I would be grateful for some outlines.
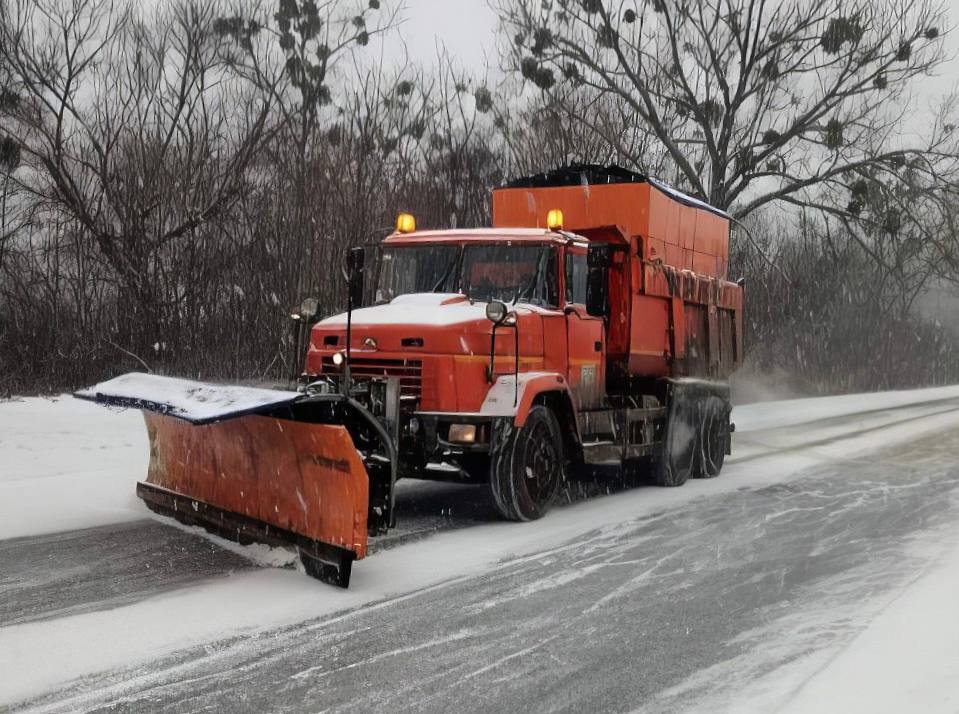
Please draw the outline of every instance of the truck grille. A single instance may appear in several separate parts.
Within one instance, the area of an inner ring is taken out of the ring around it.
[[[422,389],[422,360],[364,358],[351,357],[351,372],[354,379],[358,379],[378,377],[396,377],[400,378],[401,395],[421,397]],[[342,370],[334,365],[331,356],[323,356],[322,361],[322,370],[324,374],[339,374]]]

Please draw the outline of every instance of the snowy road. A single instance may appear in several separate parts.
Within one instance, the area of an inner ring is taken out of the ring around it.
[[[956,587],[947,565],[959,561],[959,389],[767,403],[737,409],[734,455],[720,479],[662,490],[644,483],[556,510],[537,524],[495,524],[481,491],[433,484],[409,483],[399,500],[404,529],[356,566],[350,592],[324,587],[289,569],[256,567],[248,549],[228,548],[192,533],[145,519],[123,489],[131,488],[137,474],[100,480],[99,491],[117,496],[99,512],[103,526],[46,534],[38,523],[70,504],[43,503],[30,515],[0,500],[0,519],[24,523],[21,534],[9,526],[0,542],[0,711],[902,711],[900,658],[913,645],[903,634],[949,606],[948,616],[930,637],[955,641],[959,632],[950,599],[944,604],[934,597],[944,587]],[[886,657],[870,663],[870,674],[888,667],[889,681],[870,681],[866,701],[834,681],[864,662],[859,642],[888,643]],[[959,707],[959,657],[944,644],[937,673],[946,682],[922,711],[955,711]],[[42,456],[0,440],[0,465],[27,464],[49,479],[64,479]],[[76,437],[79,481],[95,470],[95,424],[87,440]],[[120,429],[103,428],[133,448],[138,438],[128,416],[105,413]],[[0,493],[25,492],[28,504],[32,481],[0,471]],[[926,604],[917,622],[909,621],[911,597]],[[45,408],[36,404],[0,405],[0,423],[5,410]]]

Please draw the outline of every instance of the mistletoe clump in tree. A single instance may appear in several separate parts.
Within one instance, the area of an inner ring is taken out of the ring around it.
[[[397,22],[397,12],[382,8],[380,0],[368,0],[352,3],[318,2],[314,0],[278,0],[275,11],[268,22],[253,17],[233,16],[219,18],[214,28],[220,35],[233,38],[239,50],[233,57],[234,64],[252,77],[260,85],[276,92],[285,123],[296,128],[302,149],[319,125],[319,111],[332,103],[331,81],[334,67],[339,58],[354,47],[366,47],[373,36],[386,32]],[[272,36],[283,57],[278,79],[270,45],[264,48],[255,46],[253,39],[264,32]],[[287,90],[291,86],[299,100],[292,104]]]
[[[894,154],[923,160],[914,169],[941,180],[955,173],[956,144],[939,120],[920,133],[905,131],[914,119],[911,104],[919,79],[934,72],[946,62],[940,29],[946,25],[943,8],[933,0],[854,2],[837,5],[793,0],[777,4],[753,0],[624,0],[497,0],[508,43],[505,51],[522,77],[548,93],[557,94],[572,85],[625,104],[633,112],[637,126],[651,137],[653,153],[626,157],[643,170],[660,155],[676,171],[667,178],[700,197],[741,217],[771,203],[791,203],[844,213],[852,185],[866,168],[895,183],[899,169],[889,163]],[[588,114],[575,119],[589,125]]]

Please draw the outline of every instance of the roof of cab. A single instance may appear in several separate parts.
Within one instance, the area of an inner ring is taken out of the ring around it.
[[[571,233],[561,233],[541,228],[476,228],[472,229],[452,229],[424,230],[407,233],[394,232],[382,241],[387,244],[450,243],[504,241],[527,242],[548,242],[566,243],[571,240],[586,243],[587,239]]]

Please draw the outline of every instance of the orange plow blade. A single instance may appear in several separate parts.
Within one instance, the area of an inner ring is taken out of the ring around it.
[[[369,531],[379,532],[390,523],[379,514],[390,513],[393,478],[379,469],[373,489],[370,474],[349,430],[362,420],[362,408],[335,394],[326,399],[311,398],[292,392],[210,385],[149,375],[127,375],[76,394],[104,404],[135,407],[143,410],[150,443],[150,461],[146,480],[137,484],[137,494],[151,510],[244,544],[252,542],[296,546],[307,573],[345,588],[349,583],[353,561],[366,556]]]
[[[172,417],[145,412],[151,452],[147,481],[138,485],[138,494],[155,511],[211,527],[223,536],[242,542],[296,543],[312,575],[347,586],[352,561],[366,556],[369,489],[367,473],[347,430],[343,426],[306,423],[253,415],[199,427]]]

